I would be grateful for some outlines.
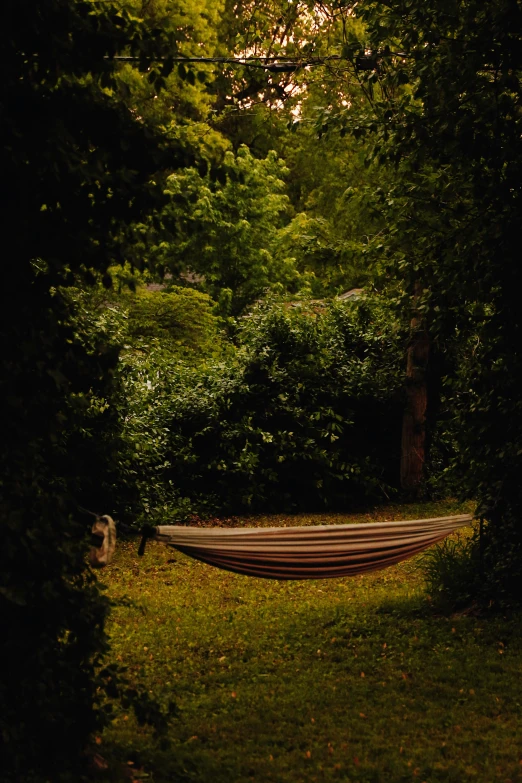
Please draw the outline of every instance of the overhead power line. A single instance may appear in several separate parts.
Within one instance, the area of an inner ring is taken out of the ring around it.
[[[320,57],[303,57],[299,58],[281,55],[277,56],[218,57],[192,56],[176,56],[152,58],[157,61],[168,61],[172,63],[224,64],[235,65],[246,67],[259,68],[277,73],[292,72],[305,67],[322,65],[332,62],[352,62],[357,70],[376,70],[383,53],[366,51],[357,53],[352,57],[340,55],[327,55]],[[115,55],[104,58],[117,61],[141,62],[145,58],[134,56]],[[405,60],[412,59],[413,55],[403,52],[395,52],[387,50],[386,56],[391,55]]]
[[[160,62],[165,61],[181,64],[220,64],[239,65],[245,67],[259,68],[276,73],[293,72],[299,69],[312,66],[324,65],[330,62],[352,62],[357,70],[375,70],[378,66],[378,60],[383,56],[379,53],[366,51],[350,57],[339,55],[328,55],[320,57],[306,57],[298,58],[281,55],[277,56],[220,57],[210,57],[200,56],[196,57],[184,56],[159,57],[153,59]],[[140,62],[149,59],[135,56],[113,55],[104,58],[116,61]],[[394,52],[388,51],[386,55],[392,55],[403,60],[412,59],[412,55],[402,52]]]
[[[297,58],[284,56],[267,56],[263,57],[251,56],[241,58],[223,57],[193,57],[177,56],[158,58],[161,62],[166,60],[176,63],[202,63],[238,65],[248,67],[260,68],[273,72],[291,72],[304,67],[324,64],[330,61],[337,61],[344,59],[339,55],[331,55],[322,57]],[[140,61],[141,58],[134,56],[118,56],[106,58],[118,61]]]

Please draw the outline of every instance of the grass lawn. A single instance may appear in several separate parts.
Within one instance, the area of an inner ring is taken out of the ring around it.
[[[115,559],[102,575],[112,599],[130,599],[114,609],[109,628],[115,657],[128,667],[132,680],[164,703],[173,698],[180,710],[169,731],[170,745],[167,749],[153,739],[151,731],[137,726],[132,715],[120,713],[101,739],[98,751],[110,763],[109,780],[180,781],[300,783],[306,781],[356,781],[363,783],[497,781],[522,781],[522,616],[438,615],[424,589],[419,557],[390,569],[355,578],[294,582],[261,580],[228,573],[197,562],[159,544],[149,542],[144,559],[136,557],[137,543],[120,543]],[[388,506],[370,514],[261,517],[247,524],[311,524],[425,517],[470,511],[470,507],[446,502],[411,506]]]

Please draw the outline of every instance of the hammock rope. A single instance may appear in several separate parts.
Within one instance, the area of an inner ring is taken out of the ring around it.
[[[471,524],[473,517],[469,514],[419,520],[355,524],[278,528],[197,528],[163,525],[155,528],[148,536],[193,558],[223,569],[251,576],[284,580],[330,578],[356,575],[388,567],[419,553],[441,540],[461,527]],[[145,549],[143,541],[139,553]]]

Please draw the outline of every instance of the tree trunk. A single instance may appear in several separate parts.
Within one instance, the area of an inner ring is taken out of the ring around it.
[[[411,322],[411,338],[407,353],[406,390],[406,404],[403,419],[401,453],[401,487],[414,495],[419,494],[422,484],[426,451],[427,370],[430,350],[430,341],[425,322],[418,308],[421,291],[421,286],[417,282],[413,299],[413,316]]]

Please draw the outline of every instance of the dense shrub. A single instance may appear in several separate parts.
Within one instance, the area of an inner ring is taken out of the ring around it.
[[[164,480],[166,423],[162,420],[168,408],[162,384],[169,383],[170,375],[178,376],[185,369],[234,352],[233,346],[225,341],[220,321],[213,313],[214,303],[207,295],[190,289],[172,286],[168,291],[149,291],[144,288],[117,294],[98,287],[90,290],[70,289],[60,292],[74,312],[74,338],[87,354],[110,357],[114,368],[119,361],[119,371],[109,371],[110,381],[103,390],[95,384],[73,395],[74,404],[82,415],[81,424],[68,433],[68,447],[76,456],[69,480],[77,503],[99,513],[116,513],[121,521],[132,521],[138,508],[149,515],[155,509],[171,506],[174,493],[171,482]]]
[[[477,512],[485,521],[481,550],[481,578],[475,582],[475,595],[502,602],[520,601],[522,594],[522,527],[520,523],[520,510],[522,506],[522,486],[520,480],[522,449],[522,423],[517,379],[520,374],[520,357],[516,348],[518,330],[515,324],[502,328],[496,310],[490,307],[477,318],[478,307],[473,311],[475,331],[466,340],[460,339],[454,347],[453,373],[445,379],[445,417],[442,423],[446,441],[454,444],[452,458],[448,471],[452,483],[461,495],[477,499]]]
[[[110,373],[116,358],[93,347],[90,351],[78,340],[73,327],[70,304],[55,292],[50,292],[43,277],[36,277],[3,333],[2,372],[1,447],[0,513],[2,520],[0,595],[2,677],[0,681],[0,746],[4,780],[32,781],[31,770],[45,775],[53,767],[53,781],[61,779],[56,771],[78,758],[90,731],[100,724],[101,713],[94,709],[100,682],[95,672],[107,647],[103,627],[108,605],[84,559],[88,545],[89,521],[79,513],[75,493],[78,488],[77,478],[87,458],[76,436],[86,425],[84,401],[93,389],[98,398],[109,397]]]
[[[219,319],[214,314],[215,304],[209,296],[190,288],[172,286],[167,291],[153,292],[139,289],[135,295],[130,294],[121,300],[120,304],[127,313],[128,320],[126,334],[126,339],[134,349],[140,348],[147,350],[153,340],[159,341],[163,350],[174,354],[180,358],[195,362],[199,359],[219,355],[224,350],[223,337]]]
[[[314,309],[309,305],[293,308],[277,305],[260,307],[242,322],[238,335],[239,351],[227,360],[196,368],[174,361],[158,348],[146,355],[127,354],[122,364],[126,392],[125,437],[134,455],[128,467],[128,478],[141,487],[141,513],[155,519],[172,518],[173,500],[182,514],[201,510],[246,511],[339,507],[369,499],[384,499],[397,487],[401,420],[402,339],[396,323],[379,302],[368,299],[355,304],[338,304]]]
[[[471,537],[460,535],[450,537],[428,551],[422,558],[422,568],[429,593],[437,606],[446,609],[452,609],[467,606],[480,592],[480,584],[484,578],[484,572],[480,538],[478,533],[474,533]]]

